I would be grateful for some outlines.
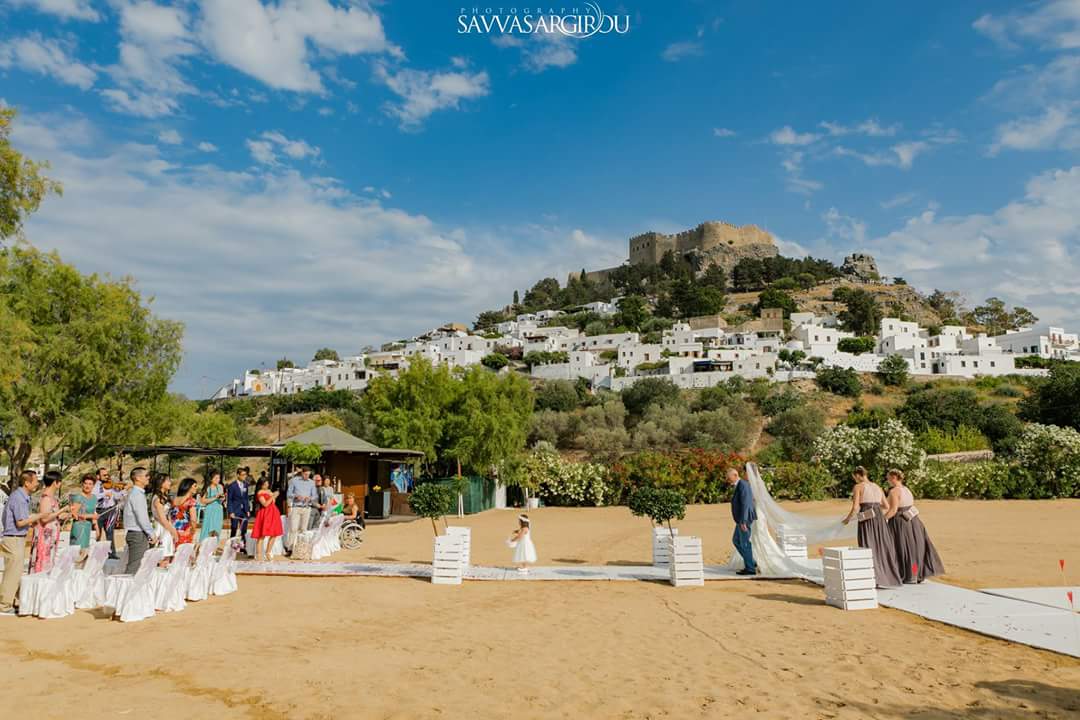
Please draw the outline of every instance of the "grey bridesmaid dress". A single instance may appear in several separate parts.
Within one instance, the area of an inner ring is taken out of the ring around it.
[[[910,512],[914,505],[914,499],[909,489],[901,485],[889,491],[900,493],[900,503],[897,514],[889,521],[890,529],[896,549],[901,576],[904,583],[916,583],[945,572],[943,563],[928,535],[927,531],[919,516]]]
[[[898,563],[893,534],[891,533],[880,506],[880,502],[884,494],[879,486],[868,481],[863,490],[863,501],[860,505],[860,516],[870,512],[869,519],[859,519],[857,533],[859,547],[871,549],[873,554],[875,581],[878,587],[897,587],[902,585],[902,577]]]

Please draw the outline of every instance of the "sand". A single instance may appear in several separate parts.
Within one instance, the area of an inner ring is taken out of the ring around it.
[[[470,583],[453,588],[410,579],[240,577],[240,592],[129,626],[86,612],[58,621],[0,619],[0,663],[7,681],[5,695],[27,718],[96,715],[176,717],[326,718],[689,718],[743,715],[769,718],[1074,718],[1080,715],[1080,661],[940,625],[889,609],[846,613],[824,605],[820,588],[800,582],[728,581],[679,590],[660,583]],[[1059,556],[1080,573],[1080,501],[1015,502],[920,502],[923,516],[950,572],[944,580],[971,587],[1060,585]],[[541,564],[646,563],[649,559],[648,525],[622,509],[552,509],[532,512]],[[432,532],[427,521],[371,527],[362,550],[338,553],[333,560],[429,561]],[[680,529],[704,537],[707,563],[725,561],[729,553],[731,523],[727,506],[691,507]],[[513,511],[493,511],[465,519],[473,529],[474,563],[505,564],[510,552],[502,542],[515,523]],[[813,512],[834,513],[843,508],[836,502],[799,505]]]

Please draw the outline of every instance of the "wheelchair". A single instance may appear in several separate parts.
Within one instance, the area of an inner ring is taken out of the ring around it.
[[[339,531],[339,540],[343,549],[358,549],[363,541],[365,528],[366,524],[362,517],[358,516],[357,518],[345,520]]]

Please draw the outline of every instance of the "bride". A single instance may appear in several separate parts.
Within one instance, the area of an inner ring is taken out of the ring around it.
[[[794,577],[820,581],[822,572],[818,562],[788,557],[781,549],[770,533],[770,526],[778,531],[782,528],[787,533],[805,535],[807,545],[850,537],[852,529],[842,523],[842,517],[814,517],[785,510],[771,497],[755,463],[749,462],[746,466],[746,479],[752,490],[757,519],[751,526],[751,542],[754,558],[762,576]],[[726,567],[735,570],[743,568],[743,561],[736,550]]]

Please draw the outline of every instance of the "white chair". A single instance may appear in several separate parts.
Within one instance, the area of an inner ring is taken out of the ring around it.
[[[327,539],[328,521],[322,521],[313,532],[311,551],[310,559],[317,560],[327,556],[330,554],[327,544]]]
[[[64,617],[73,613],[75,608],[75,598],[72,586],[72,575],[74,571],[74,564],[82,549],[76,545],[64,549],[57,557],[50,571],[25,575],[21,578],[19,593],[19,614],[24,616],[33,615],[49,619]]]
[[[167,569],[156,568],[153,575],[152,583],[154,587],[155,609],[159,611],[171,612],[183,610],[186,606],[185,596],[190,575],[190,560],[194,550],[194,545],[190,543],[184,543],[177,547],[172,562]]]
[[[225,595],[237,591],[237,582],[235,572],[235,556],[238,548],[231,542],[227,542],[223,551],[217,562],[213,566],[211,574],[210,591],[212,595]]]
[[[82,569],[76,569],[73,574],[73,590],[76,608],[83,609],[90,609],[98,607],[104,603],[105,595],[105,574],[104,570],[110,549],[110,544],[107,540],[94,543],[90,549],[89,555]]]
[[[106,596],[105,607],[113,608],[114,616],[125,622],[140,621],[153,616],[155,611],[152,577],[157,565],[161,562],[164,552],[162,548],[152,548],[143,555],[138,571],[133,575],[119,574],[106,577]]]
[[[186,593],[186,600],[199,601],[208,599],[212,568],[215,561],[213,555],[218,543],[218,538],[213,535],[202,540],[199,545],[199,549],[195,564],[190,573],[187,584]]]
[[[328,523],[326,539],[327,556],[341,550],[340,537],[340,530],[344,523],[344,516],[341,514],[332,514]]]

